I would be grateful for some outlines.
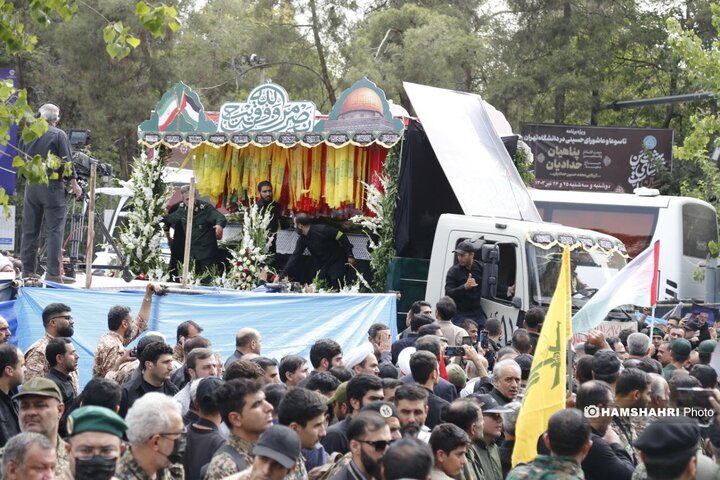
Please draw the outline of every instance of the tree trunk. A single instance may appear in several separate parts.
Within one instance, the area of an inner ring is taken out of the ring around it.
[[[315,0],[309,0],[309,6],[311,11],[312,21],[312,29],[319,60],[321,73],[325,87],[326,88],[331,105],[336,104],[336,97],[329,76],[324,50],[321,42],[319,22]]]
[[[122,137],[118,143],[119,147],[120,176],[121,179],[125,180],[129,179],[129,154],[127,146],[127,139]]]

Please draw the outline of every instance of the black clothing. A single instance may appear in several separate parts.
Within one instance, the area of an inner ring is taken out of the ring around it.
[[[181,275],[182,272],[181,267],[184,257],[185,235],[184,226],[178,222],[173,225],[173,234],[172,241],[170,244],[170,251],[169,272],[172,277]],[[171,214],[177,210],[181,202],[179,202],[169,207],[168,214]]]
[[[344,233],[331,226],[318,224],[319,225],[311,225],[307,235],[300,234],[293,253],[287,262],[282,276],[294,276],[296,268],[295,264],[307,247],[314,260],[316,270],[319,274],[319,278],[327,281],[334,287],[338,289],[346,277],[346,264],[349,258],[353,258],[353,247]]]
[[[349,414],[345,419],[330,426],[327,430],[327,435],[320,441],[328,454],[331,454],[335,452],[339,452],[344,455],[345,453],[349,452],[349,441],[347,435],[347,429],[348,431],[350,421],[352,418]]]
[[[260,212],[263,213],[270,210],[270,221],[268,227],[270,234],[276,233],[279,229],[280,209],[280,205],[273,200],[267,201],[261,198],[257,203],[258,207],[260,207]]]
[[[68,433],[66,427],[67,417],[71,411],[71,407],[74,403],[76,397],[76,393],[74,387],[71,377],[60,372],[54,368],[50,368],[46,376],[49,379],[56,383],[63,397],[63,402],[65,406],[65,410],[60,420],[59,427],[59,433],[61,437],[66,437]]]
[[[188,426],[187,433],[187,443],[183,463],[185,474],[185,478],[189,480],[202,478],[200,474],[201,468],[210,462],[215,452],[227,442],[219,432],[218,426],[208,420],[200,418],[195,423]],[[198,426],[209,428],[198,428]]]
[[[214,227],[218,225],[224,228],[227,222],[224,216],[218,212],[212,204],[203,200],[196,199],[195,203],[192,226],[191,257],[195,262],[197,272],[203,271],[198,265],[206,266],[220,260],[221,253],[218,248],[216,234]],[[187,220],[188,208],[184,202],[180,202],[176,210],[166,216],[163,220],[167,225],[180,225],[187,235]]]
[[[40,137],[26,145],[22,141],[18,148],[31,157],[39,155],[45,159],[47,159],[49,152],[61,159],[61,165],[55,169],[48,168],[47,173],[49,177],[54,173],[59,174],[57,180],[77,178],[74,165],[69,176],[64,176],[65,170],[65,166],[63,162],[72,162],[72,153],[70,143],[66,133],[62,130],[52,125],[48,125],[47,131]]]
[[[414,346],[418,338],[418,334],[415,332],[411,332],[404,338],[402,338],[392,343],[391,348],[391,360],[394,365],[397,365],[398,357],[402,350],[408,347]]]
[[[438,378],[438,382],[433,389],[433,393],[439,397],[449,402],[453,402],[458,396],[457,389],[453,384],[442,378]],[[404,383],[414,383],[415,381],[410,374],[399,378]]]
[[[428,410],[425,424],[431,431],[437,424],[443,423],[442,418],[443,413],[451,403],[438,396],[432,391],[421,385],[421,387],[427,391],[429,395],[428,398]]]
[[[493,388],[490,392],[489,394],[497,401],[499,405],[503,406],[508,404],[512,402],[513,400],[506,397],[499,391],[495,388]]]
[[[8,395],[1,391],[0,392],[0,448],[5,446],[8,440],[14,436],[20,433],[18,417],[18,407],[11,397],[15,392],[11,390]]]
[[[186,427],[192,424],[198,422],[199,418],[198,414],[192,410],[189,409],[183,416],[183,423]]]
[[[126,383],[122,385],[122,394],[119,413],[124,419],[129,408],[133,405],[136,400],[140,398],[145,394],[151,392],[158,392],[169,396],[173,396],[179,391],[175,385],[169,381],[165,381],[162,386],[156,387],[146,382],[140,374],[136,379],[132,379]]]
[[[473,261],[472,265],[470,270],[458,264],[453,265],[448,271],[446,277],[445,294],[451,297],[455,301],[457,308],[457,313],[455,318],[484,316],[481,304],[483,270],[481,264],[477,261]],[[477,283],[476,287],[469,289],[465,289],[465,284],[470,273]]]

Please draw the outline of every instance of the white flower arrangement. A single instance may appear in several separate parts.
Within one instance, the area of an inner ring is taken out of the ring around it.
[[[141,278],[152,280],[167,280],[167,267],[161,258],[161,241],[164,235],[160,222],[165,212],[165,207],[171,195],[166,185],[163,171],[164,161],[155,150],[153,157],[149,158],[144,152],[139,159],[135,159],[130,181],[120,183],[131,190],[133,195],[128,201],[127,225],[122,229],[119,239],[119,244],[127,258],[130,270]]]
[[[231,255],[230,270],[216,280],[215,285],[242,290],[254,290],[258,285],[259,281],[258,275],[270,263],[272,256],[269,249],[275,234],[270,232],[269,226],[272,214],[271,210],[259,207],[256,203],[252,203],[249,207],[243,208],[241,214],[243,228],[240,246],[236,249],[228,249]]]

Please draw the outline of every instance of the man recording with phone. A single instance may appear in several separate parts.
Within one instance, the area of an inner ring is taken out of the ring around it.
[[[41,224],[44,215],[47,229],[47,255],[46,280],[62,283],[73,283],[74,279],[62,276],[62,247],[67,207],[65,181],[71,187],[73,195],[77,198],[82,197],[82,190],[77,181],[76,175],[71,163],[72,155],[69,139],[64,131],[56,127],[61,115],[58,106],[48,103],[39,108],[39,116],[48,122],[48,129],[41,137],[26,145],[22,142],[18,149],[27,161],[38,154],[48,162],[48,184],[28,184],[25,189],[23,209],[21,254],[23,277],[36,276],[36,259],[38,252]],[[71,168],[65,168],[69,161]]]

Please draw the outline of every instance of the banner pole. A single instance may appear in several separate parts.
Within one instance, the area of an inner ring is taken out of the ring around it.
[[[190,180],[189,189],[189,196],[186,229],[185,247],[184,251],[183,262],[182,280],[181,285],[182,288],[188,288],[189,263],[190,259],[191,242],[193,227],[192,229],[193,222],[195,199],[195,180],[193,176]]]

